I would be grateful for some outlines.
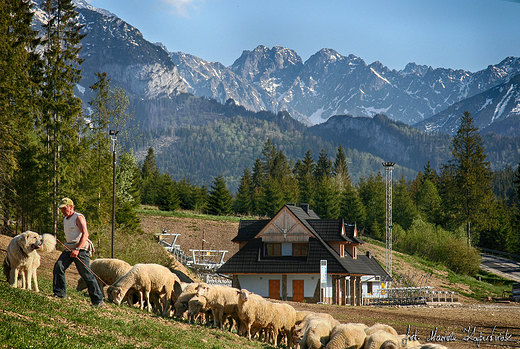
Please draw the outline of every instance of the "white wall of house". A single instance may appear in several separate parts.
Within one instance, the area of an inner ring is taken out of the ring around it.
[[[269,297],[269,280],[280,280],[280,285],[282,282],[282,275],[239,275],[238,277],[241,287],[260,295],[263,297]],[[287,275],[287,289],[288,297],[292,297],[293,291],[293,280],[304,280],[304,297],[313,297],[316,289],[317,284],[320,280],[319,275],[305,275],[300,274],[296,275]],[[328,277],[326,291],[326,297],[332,297],[332,281],[331,277]],[[282,288],[280,288],[280,292],[282,292]]]

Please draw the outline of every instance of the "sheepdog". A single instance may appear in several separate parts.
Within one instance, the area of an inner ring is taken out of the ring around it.
[[[56,238],[50,234],[44,234],[42,236],[35,232],[31,231],[26,231],[14,237],[9,244],[7,250],[7,254],[4,260],[3,265],[4,274],[11,286],[16,288],[21,286],[21,288],[31,290],[34,282],[34,291],[39,292],[36,269],[40,266],[40,257],[37,251],[46,252],[52,252],[56,247]]]

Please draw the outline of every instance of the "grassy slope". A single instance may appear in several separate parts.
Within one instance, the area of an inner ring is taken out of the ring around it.
[[[40,278],[40,294],[10,287],[3,277],[0,286],[0,348],[202,348],[268,348],[260,342],[249,342],[244,338],[231,333],[196,325],[188,324],[180,320],[160,317],[135,308],[108,304],[102,309],[92,308],[86,294],[69,289],[67,299],[56,299],[51,297],[52,287],[51,280]]]

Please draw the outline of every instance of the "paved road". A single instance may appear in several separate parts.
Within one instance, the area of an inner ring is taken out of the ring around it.
[[[520,283],[520,262],[511,260],[506,258],[481,253],[482,258],[481,267],[482,269],[503,277]]]

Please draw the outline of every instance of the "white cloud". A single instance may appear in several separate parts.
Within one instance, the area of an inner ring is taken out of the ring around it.
[[[172,11],[175,15],[183,17],[189,17],[189,12],[190,8],[195,8],[195,3],[201,1],[199,0],[159,0],[162,2],[167,5],[173,9]]]

